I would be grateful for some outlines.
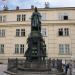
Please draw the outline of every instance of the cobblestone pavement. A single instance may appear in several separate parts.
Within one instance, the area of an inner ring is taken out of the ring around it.
[[[6,70],[7,70],[7,65],[1,64],[0,65],[0,75],[9,75],[3,72]]]

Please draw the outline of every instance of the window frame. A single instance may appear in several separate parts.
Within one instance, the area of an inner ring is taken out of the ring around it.
[[[15,44],[15,54],[19,54],[19,44]]]
[[[21,29],[16,29],[16,37],[25,37],[25,29],[23,28]]]
[[[26,14],[22,14],[22,21],[26,21]]]
[[[0,22],[2,22],[2,16],[0,16]]]
[[[59,55],[70,55],[70,44],[59,44]]]
[[[25,29],[21,29],[21,37],[24,37],[25,35]]]
[[[42,21],[46,20],[46,13],[41,13],[41,19]]]
[[[20,29],[16,29],[16,37],[20,37],[21,33],[20,35]]]
[[[59,37],[68,37],[70,35],[70,29],[66,27],[65,28],[58,28],[58,35]],[[62,34],[60,35],[61,32],[62,31]],[[61,30],[61,29],[63,29]]]
[[[25,21],[26,21],[26,14],[17,14],[17,20],[18,22]]]
[[[0,37],[5,37],[5,29],[0,29]]]
[[[24,54],[25,49],[25,45],[23,44],[15,44],[15,54]]]
[[[4,44],[0,44],[0,54],[4,54],[4,46],[5,48]]]
[[[41,28],[41,33],[43,37],[47,37],[47,32],[46,28]]]
[[[59,20],[69,20],[69,17],[68,13],[58,13],[58,16]],[[64,16],[67,16],[67,19],[64,19]]]
[[[17,16],[17,20],[18,22],[21,21],[21,15],[19,13]]]
[[[66,15],[64,15],[63,18],[63,20],[68,20],[68,16]]]
[[[24,54],[24,44],[20,44],[20,54]]]

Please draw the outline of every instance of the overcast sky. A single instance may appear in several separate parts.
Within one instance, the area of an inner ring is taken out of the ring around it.
[[[45,5],[44,6],[45,2],[49,2],[50,5],[48,6],[53,7],[75,7],[75,0],[5,0],[7,1],[2,0],[4,1],[0,0],[0,9],[2,9],[4,5],[6,5],[10,8],[8,9],[15,9],[16,6],[18,6],[22,9],[27,9],[31,7],[31,5],[32,5],[43,8]]]

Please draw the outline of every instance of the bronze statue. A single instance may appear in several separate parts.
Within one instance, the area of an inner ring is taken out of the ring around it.
[[[26,61],[33,62],[35,61],[38,62],[45,60],[46,54],[46,45],[44,40],[43,39],[41,32],[41,14],[38,12],[36,6],[35,9],[31,17],[31,31],[30,35],[27,40],[28,46],[28,47],[25,53]]]
[[[40,29],[41,27],[41,15],[38,11],[36,6],[35,9],[35,11],[33,13],[31,17],[31,24],[32,28],[31,26],[32,31],[35,30],[42,30]]]

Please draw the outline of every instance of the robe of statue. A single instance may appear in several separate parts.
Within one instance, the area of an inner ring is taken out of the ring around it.
[[[39,12],[37,10],[37,8],[36,8],[31,17],[31,23],[32,29],[35,28],[35,29],[39,28],[40,28],[41,24],[41,16]],[[39,30],[40,29],[38,29],[38,30]]]

